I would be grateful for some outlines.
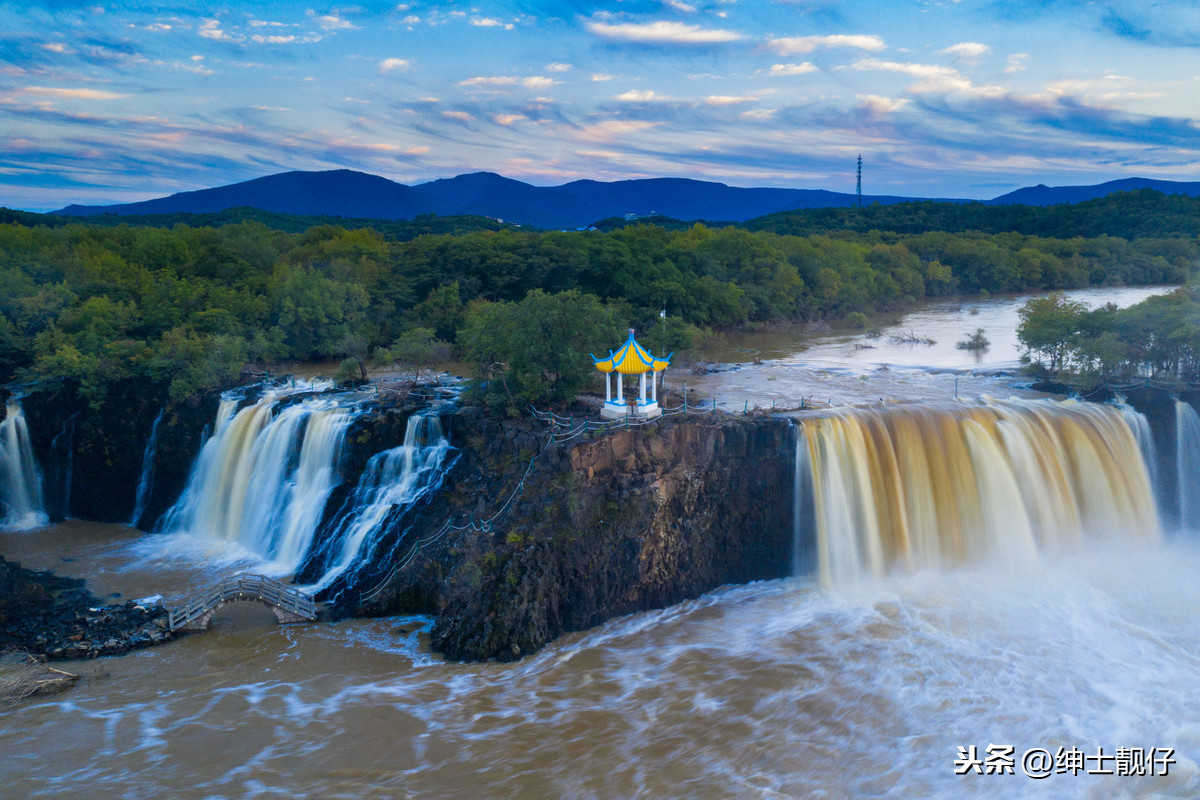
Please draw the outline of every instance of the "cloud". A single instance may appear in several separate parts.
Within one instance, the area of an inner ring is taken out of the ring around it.
[[[474,120],[474,116],[469,113],[464,111],[443,111],[441,115],[446,118],[455,120],[466,123]]]
[[[604,73],[594,73],[590,76],[590,80],[594,82],[603,82],[613,80],[618,76],[616,76]]]
[[[939,93],[954,92],[985,97],[1000,97],[1007,93],[1004,89],[994,86],[976,86],[966,77],[952,67],[910,62],[894,62],[870,58],[857,60],[850,68],[857,71],[885,71],[906,74],[920,80],[908,88],[910,92],[917,93]]]
[[[474,17],[470,20],[470,24],[477,27],[502,27],[506,30],[513,30],[515,26],[511,23],[505,23],[498,19],[487,17]]]
[[[477,76],[458,82],[458,85],[468,88],[503,87],[520,85],[526,88],[537,90],[549,88],[560,84],[561,82],[545,76],[532,76],[524,78],[518,78],[511,76]]]
[[[395,70],[406,71],[410,66],[410,62],[405,59],[393,57],[381,60],[379,64],[380,73],[386,73]]]
[[[319,26],[326,32],[332,32],[340,30],[354,30],[358,27],[349,21],[335,14],[329,14],[316,16],[316,20]]]
[[[1004,70],[1005,74],[1014,74],[1022,71],[1026,69],[1026,65],[1029,55],[1024,53],[1014,54],[1009,56],[1006,69]]]
[[[697,8],[693,5],[685,3],[680,0],[665,0],[664,4],[669,7],[677,11],[684,13],[693,14],[697,12]]]
[[[782,64],[775,64],[770,67],[769,74],[776,77],[783,76],[791,76],[810,73],[815,71],[819,68],[807,61],[799,64],[792,63]]]
[[[510,76],[477,76],[457,82],[459,86],[467,87],[502,86],[511,86],[517,84],[517,78]]]
[[[295,43],[299,38],[294,35],[262,35],[256,34],[250,37],[252,42],[259,44],[286,44]]]
[[[873,115],[880,116],[898,111],[910,103],[910,99],[902,98],[897,99],[876,95],[862,95],[858,96],[859,108],[869,112]]]
[[[616,100],[624,102],[652,102],[669,100],[670,98],[660,95],[651,90],[630,90],[615,97]]]
[[[777,114],[777,109],[771,109],[755,109],[746,111],[739,114],[739,118],[748,120],[759,121],[772,119]]]
[[[527,119],[526,115],[520,114],[498,114],[493,117],[493,121],[502,126],[510,126],[516,122]]]
[[[1160,92],[1141,92],[1123,88],[1131,80],[1125,76],[1107,75],[1097,79],[1070,79],[1058,81],[1048,84],[1045,89],[1046,94],[1055,98],[1062,98],[1070,102],[1097,108],[1110,107],[1132,101],[1160,98],[1164,95]]]
[[[574,67],[571,64],[559,62],[554,62],[546,65],[546,71],[551,72],[564,72],[569,71]]]
[[[742,39],[742,34],[722,29],[707,29],[700,26],[668,21],[659,21],[648,23],[622,23],[612,24],[590,20],[586,26],[589,31],[600,37],[616,41],[623,41],[641,44],[697,44],[701,45],[726,43]]]
[[[705,98],[704,103],[711,106],[725,106],[742,104],[752,102],[756,102],[759,98],[752,96],[738,96],[712,95]]]
[[[21,93],[55,97],[68,99],[111,100],[126,97],[126,95],[117,93],[85,88],[64,88],[33,86],[22,88]]]
[[[244,40],[244,37],[229,34],[221,28],[221,21],[217,18],[204,18],[201,22],[197,31],[199,36],[217,41],[236,42]]]
[[[886,45],[880,37],[872,35],[839,35],[792,37],[771,39],[766,45],[780,55],[801,55],[824,49],[845,47],[870,51],[879,51],[885,49]]]
[[[595,142],[608,142],[616,140],[622,140],[628,136],[648,130],[661,124],[660,122],[641,120],[621,120],[613,119],[598,122],[578,128],[576,134],[578,138]]]
[[[937,52],[941,55],[947,55],[964,62],[969,63],[977,63],[981,57],[992,52],[991,48],[987,45],[976,42],[962,42],[946,48]]]

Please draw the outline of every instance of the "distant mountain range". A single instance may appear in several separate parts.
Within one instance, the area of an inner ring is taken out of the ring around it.
[[[1048,187],[1044,185],[1022,188],[985,202],[991,205],[1027,205],[1042,206],[1081,202],[1101,198],[1113,193],[1149,189],[1168,194],[1181,194],[1194,197],[1200,196],[1200,182],[1180,182],[1132,177],[1093,185]]]
[[[70,216],[212,213],[236,207],[251,207],[282,214],[407,220],[422,214],[452,215],[473,214],[541,228],[579,228],[605,218],[655,214],[682,220],[743,221],[784,210],[851,206],[857,200],[853,194],[816,190],[732,187],[719,183],[677,178],[663,178],[605,182],[581,180],[554,187],[539,187],[484,171],[411,186],[349,169],[317,172],[287,172],[215,188],[193,191],[135,203],[100,206],[71,205],[54,213]],[[1131,178],[1092,186],[1027,187],[984,202],[988,204],[1054,205],[1098,198],[1114,192],[1148,188],[1171,194],[1200,195],[1200,184]],[[929,199],[882,195],[863,195],[863,203],[885,205]],[[970,202],[945,198],[945,202]]]

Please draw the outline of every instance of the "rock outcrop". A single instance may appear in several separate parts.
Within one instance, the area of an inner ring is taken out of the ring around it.
[[[565,632],[588,628],[616,616],[672,604],[727,584],[787,576],[791,562],[792,428],[786,419],[701,417],[612,432],[589,441],[541,446],[546,434],[528,424],[472,418],[456,419],[457,435],[474,445],[442,501],[453,520],[489,519],[519,486],[506,512],[490,525],[458,530],[423,552],[360,612],[424,611],[435,614],[432,645],[454,660],[513,659],[535,651]]]
[[[17,650],[52,659],[91,658],[98,656],[115,655],[170,640],[174,636],[168,629],[168,611],[159,605],[141,606],[132,601],[117,605],[107,605],[86,591],[83,580],[63,577],[44,571],[30,571],[0,556],[0,653]]]

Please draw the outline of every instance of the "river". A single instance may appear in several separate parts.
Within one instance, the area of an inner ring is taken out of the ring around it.
[[[1200,690],[1199,582],[1200,550],[1193,541],[1169,541],[1163,545],[1099,548],[1018,568],[981,566],[948,573],[921,573],[830,592],[798,578],[733,587],[656,612],[633,615],[563,639],[517,664],[447,664],[428,650],[424,619],[389,619],[275,628],[269,615],[217,615],[214,630],[146,651],[73,665],[87,677],[77,689],[0,712],[0,783],[7,797],[181,798],[586,797],[1194,798],[1200,794]],[[202,569],[148,560],[137,534],[124,527],[70,522],[41,531],[2,534],[0,548],[28,564],[90,577],[96,592],[161,593],[207,577]],[[1042,780],[1016,775],[954,775],[958,746],[1012,745],[1018,755],[1032,748],[1175,748],[1166,778],[1061,774]]]
[[[828,586],[806,577],[728,587],[659,611],[630,615],[563,638],[517,663],[450,664],[429,649],[427,618],[396,618],[278,627],[265,609],[237,605],[218,614],[210,631],[121,657],[66,664],[85,676],[71,691],[0,710],[0,786],[4,797],[179,798],[635,798],[1194,798],[1200,796],[1200,580],[1200,547],[1196,533],[1109,529],[1080,546],[1046,548],[939,569],[935,560],[915,562],[915,570]],[[0,532],[0,553],[25,565],[87,578],[94,594],[122,599],[162,594],[170,605],[237,565],[178,548],[176,538],[146,535],[126,526],[69,521],[49,527]],[[1013,774],[954,774],[971,747],[984,759],[991,746],[1012,747]],[[1024,753],[1079,751],[1082,768],[1033,779],[1025,773]],[[1151,775],[1089,774],[1116,767],[1121,748],[1151,754]],[[1009,426],[955,411],[969,448],[989,429],[1010,437]],[[1002,522],[1011,509],[993,498],[985,516]],[[846,470],[847,487],[878,478]],[[1110,485],[1096,478],[1087,489],[1103,500]],[[1118,431],[1127,448],[1137,448],[1127,429]],[[841,345],[816,342],[808,353]]]
[[[731,410],[748,407],[791,408],[803,397],[816,404],[851,405],[885,402],[913,402],[956,398],[975,399],[985,395],[1033,397],[1046,396],[1029,390],[1029,380],[1013,376],[1020,366],[1020,347],[1016,335],[1019,308],[1035,294],[927,303],[878,327],[878,336],[864,332],[788,330],[729,334],[705,354],[719,369],[706,375],[668,374],[669,383],[680,390],[685,381],[691,390],[718,401],[718,406]],[[1094,288],[1062,292],[1069,299],[1095,307],[1111,302],[1123,308],[1176,287]],[[963,350],[955,345],[982,328],[991,344],[985,351]],[[891,338],[911,335],[930,340],[932,344],[907,343]]]

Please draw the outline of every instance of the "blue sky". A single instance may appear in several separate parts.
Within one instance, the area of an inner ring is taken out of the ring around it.
[[[253,2],[231,5],[153,0],[144,3],[0,2],[0,206],[44,210],[75,202],[123,202],[229,183],[287,170],[357,169],[410,184],[485,169],[540,185],[659,176],[694,177],[737,185],[854,190],[855,156],[864,157],[864,193],[985,199],[1028,184],[1085,184],[1134,175],[1176,180],[1200,180],[1200,4],[1169,0],[667,0],[364,4],[340,6]]]

